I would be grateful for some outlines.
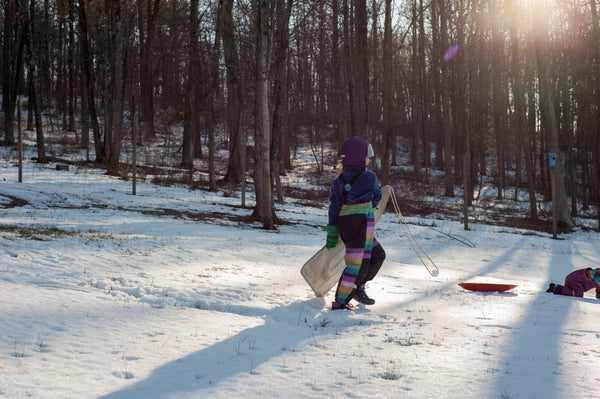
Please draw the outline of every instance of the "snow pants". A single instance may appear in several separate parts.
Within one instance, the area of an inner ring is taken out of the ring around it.
[[[351,205],[343,205],[340,215],[338,225],[340,236],[346,247],[345,258],[345,269],[339,281],[335,298],[336,302],[344,304],[351,300],[357,287],[373,279],[381,267],[385,259],[385,252],[381,246],[374,237],[374,212],[371,202],[363,204]]]
[[[562,295],[579,297],[583,297],[584,293],[589,290],[598,286],[594,281],[587,279],[585,272],[586,269],[580,269],[572,272],[566,276],[564,285],[560,293]]]

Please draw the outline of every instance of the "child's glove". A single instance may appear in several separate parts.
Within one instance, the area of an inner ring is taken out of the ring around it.
[[[599,299],[600,299],[600,290],[596,289],[596,298]]]
[[[327,225],[326,229],[327,233],[326,244],[326,248],[331,249],[331,248],[335,248],[338,242],[339,236],[339,232],[337,226],[329,225]]]

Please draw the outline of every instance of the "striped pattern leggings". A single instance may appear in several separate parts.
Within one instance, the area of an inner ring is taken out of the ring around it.
[[[353,205],[344,205],[340,213],[338,227],[340,236],[346,247],[344,260],[346,267],[340,279],[336,293],[336,302],[344,304],[353,298],[354,291],[358,286],[372,280],[379,270],[385,258],[385,253],[380,245],[374,237],[374,214],[371,202],[363,204]]]

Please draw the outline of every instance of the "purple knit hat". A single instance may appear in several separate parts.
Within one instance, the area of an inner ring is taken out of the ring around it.
[[[342,144],[341,149],[342,165],[347,166],[356,166],[365,167],[366,158],[374,156],[372,147],[366,140],[360,137],[352,137],[345,140]]]

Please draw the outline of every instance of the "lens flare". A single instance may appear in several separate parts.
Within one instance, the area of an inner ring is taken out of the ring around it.
[[[443,58],[444,61],[448,61],[454,57],[457,53],[459,48],[458,44],[455,44],[448,49],[444,55]]]

